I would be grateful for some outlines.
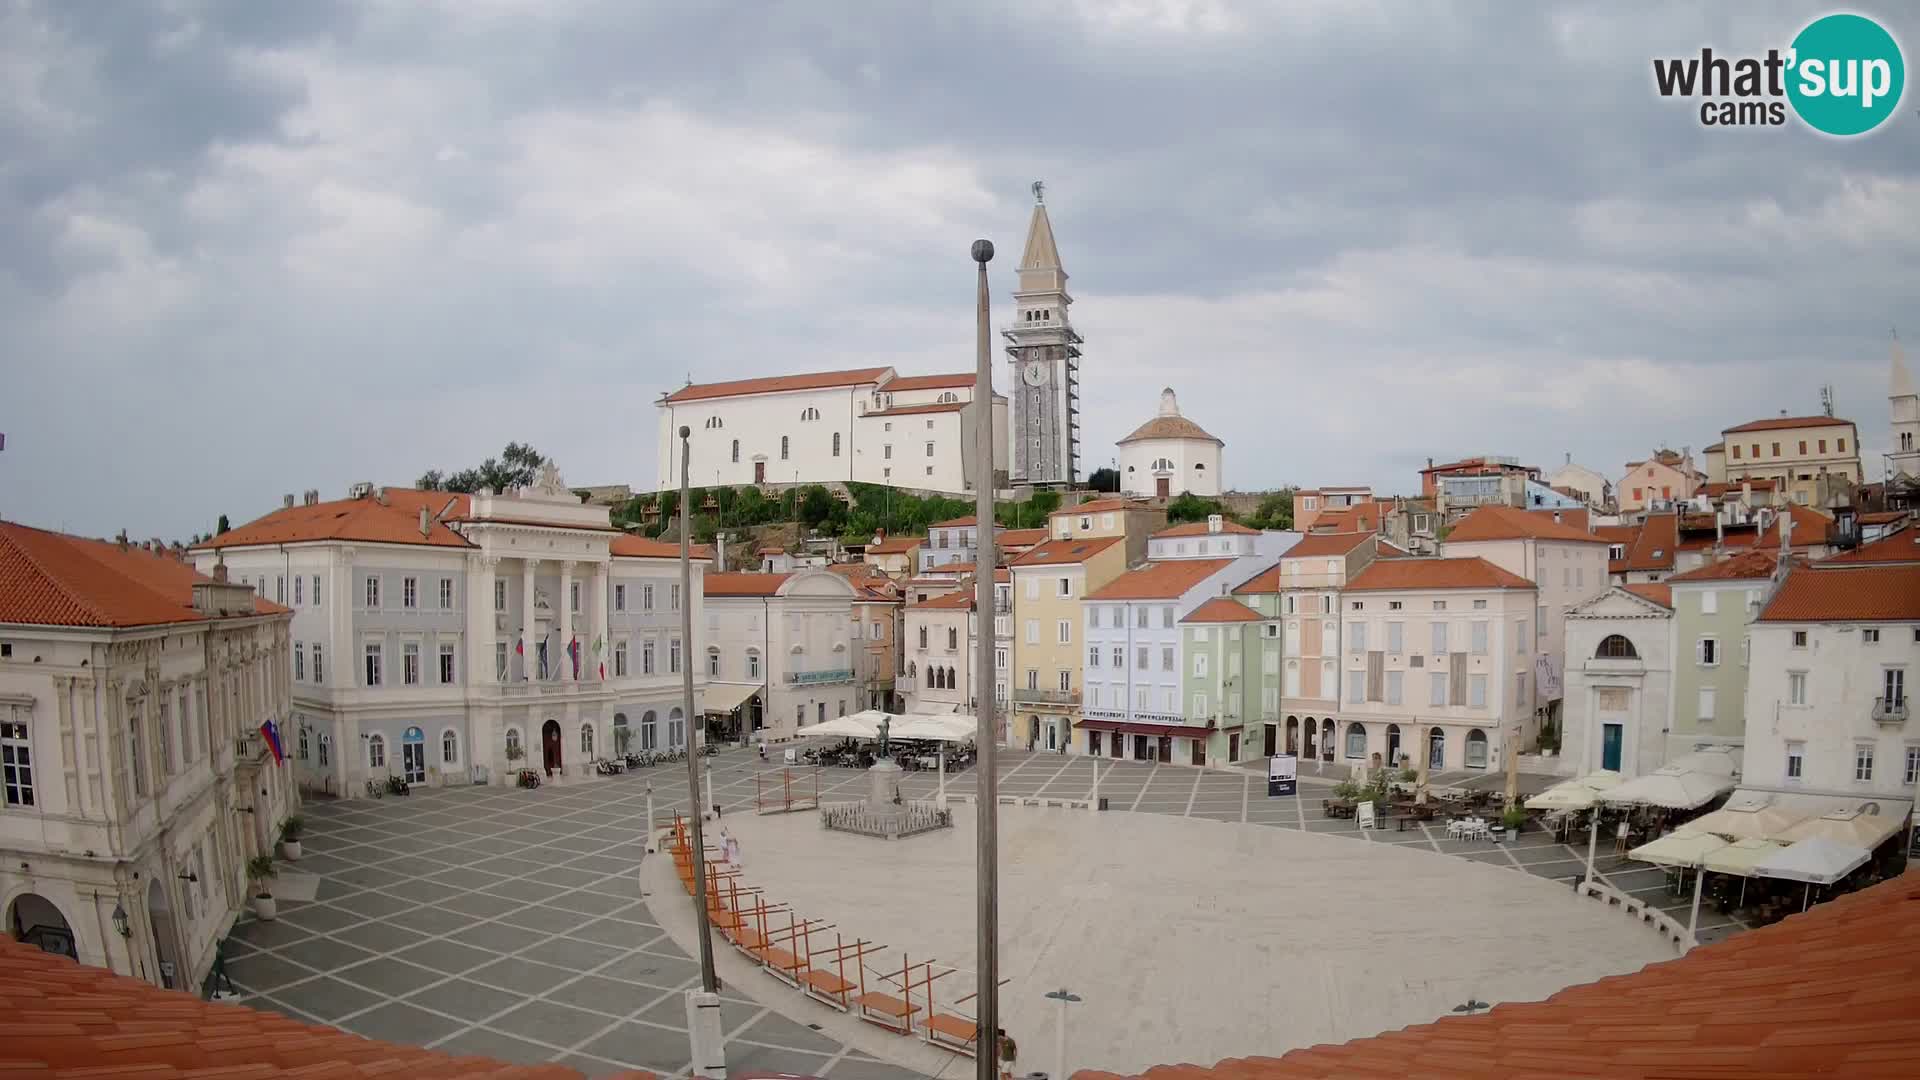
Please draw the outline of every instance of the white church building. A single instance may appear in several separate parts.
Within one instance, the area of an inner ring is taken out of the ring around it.
[[[1118,442],[1121,494],[1142,497],[1171,497],[1186,493],[1207,497],[1218,496],[1225,488],[1222,466],[1223,442],[1181,414],[1174,390],[1167,388],[1162,390],[1157,414]]]

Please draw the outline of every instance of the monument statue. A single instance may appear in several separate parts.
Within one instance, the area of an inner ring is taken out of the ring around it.
[[[884,716],[878,725],[877,748],[876,757],[883,761],[888,759],[890,743],[890,716]]]

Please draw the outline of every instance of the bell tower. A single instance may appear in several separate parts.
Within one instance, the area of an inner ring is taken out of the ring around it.
[[[1009,391],[1012,395],[1010,480],[1021,485],[1068,487],[1079,479],[1079,367],[1081,338],[1072,327],[1069,311],[1072,300],[1044,201],[1044,185],[1036,180],[1031,187],[1035,200],[1018,275],[1013,322],[1003,329],[1010,372]]]
[[[1897,333],[1891,341],[1889,396],[1891,428],[1887,460],[1887,480],[1902,475],[1920,479],[1920,397],[1905,363]]]

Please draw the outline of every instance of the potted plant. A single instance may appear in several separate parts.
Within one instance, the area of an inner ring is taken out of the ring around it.
[[[298,861],[304,852],[301,839],[304,827],[304,820],[296,814],[288,817],[281,825],[280,846],[282,857],[290,861]]]
[[[278,873],[272,855],[262,854],[251,859],[246,866],[249,879],[255,882],[255,891],[252,900],[253,909],[257,918],[263,921],[273,921],[277,915],[276,905],[267,882]]]
[[[1502,823],[1505,827],[1509,835],[1518,835],[1527,820],[1528,816],[1523,808],[1516,803],[1507,807],[1502,816]]]

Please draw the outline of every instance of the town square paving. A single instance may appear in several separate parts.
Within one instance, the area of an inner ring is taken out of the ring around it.
[[[281,901],[278,921],[241,917],[226,944],[229,974],[249,1003],[374,1037],[523,1062],[562,1061],[593,1075],[635,1067],[679,1075],[689,1067],[682,992],[699,981],[688,935],[663,929],[687,903],[683,895],[641,896],[649,786],[656,820],[686,808],[685,763],[529,790],[498,786],[419,789],[409,797],[309,802],[305,858],[287,868],[318,876],[314,901]],[[1206,830],[1208,820],[1227,828],[1191,834],[1195,851],[1240,849],[1248,826],[1315,833],[1327,843],[1377,844],[1450,855],[1540,879],[1568,881],[1581,873],[1586,852],[1531,832],[1512,844],[1448,840],[1442,827],[1361,834],[1350,821],[1325,819],[1317,807],[1323,786],[1305,779],[1301,797],[1267,798],[1263,774],[1003,751],[999,768],[1002,798],[1084,801],[1100,768],[1099,792],[1119,814],[1073,818],[1108,834],[1115,853],[1127,851],[1125,822],[1136,814],[1195,819],[1155,827]],[[890,1048],[836,1024],[825,1009],[774,992],[771,981],[735,977],[723,992],[730,1067],[868,1080],[964,1072],[966,1068]],[[758,836],[774,819],[750,822],[761,764],[754,754],[732,749],[704,763],[728,824],[755,838],[745,862],[770,854]],[[1604,853],[1598,868],[1608,883],[1685,917],[1686,899],[1667,894],[1663,877]],[[1434,860],[1406,861],[1403,934],[1416,930]],[[819,782],[828,800],[863,795],[867,778],[852,770],[823,770]],[[1313,923],[1332,898],[1288,899],[1284,877],[1272,903],[1297,909],[1302,926]],[[1449,979],[1451,971],[1421,971],[1423,952],[1413,952],[1404,968],[1409,977]],[[964,771],[947,782],[955,797],[971,795],[974,776]],[[931,795],[933,774],[908,776],[909,795]],[[1124,948],[1132,928],[1112,919],[1114,949]],[[1703,940],[1740,929],[1715,916]],[[1369,903],[1389,899],[1374,882]],[[1037,1030],[1025,1046],[1050,1046]],[[1269,1040],[1257,1044],[1271,1054],[1285,1047]],[[902,948],[936,949],[901,939]]]

